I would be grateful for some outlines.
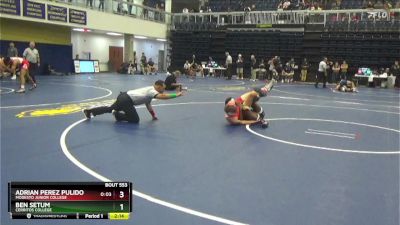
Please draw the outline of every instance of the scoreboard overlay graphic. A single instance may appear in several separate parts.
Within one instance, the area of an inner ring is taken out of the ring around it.
[[[128,219],[132,210],[132,183],[128,182],[9,182],[8,187],[9,198],[8,211],[12,219],[100,219],[123,220]]]

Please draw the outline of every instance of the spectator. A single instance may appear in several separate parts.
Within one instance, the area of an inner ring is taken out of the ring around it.
[[[130,60],[128,66],[128,68],[127,73],[130,74],[134,73],[133,67],[134,69],[134,64],[132,60]]]
[[[305,82],[306,80],[309,66],[310,66],[307,59],[305,58],[304,58],[302,63],[301,66],[301,81]]]
[[[231,80],[232,76],[232,58],[229,53],[230,52],[226,52],[225,55],[226,55],[226,59],[225,63],[226,69],[227,80]]]
[[[291,8],[291,2],[288,0],[287,0],[283,2],[282,7],[283,10],[290,10]]]
[[[144,52],[142,52],[141,61],[141,71],[142,75],[147,75],[148,71],[147,66],[147,59]]]
[[[323,88],[326,88],[326,82],[327,68],[327,64],[328,60],[327,57],[324,57],[322,61],[319,64],[319,66],[316,78],[315,88],[318,88],[318,84],[321,79],[323,83]]]
[[[374,6],[375,9],[384,9],[384,5],[382,1],[380,0],[376,1],[376,2]]]
[[[154,73],[157,74],[157,71],[155,67],[155,63],[153,62],[152,58],[149,58],[148,65],[148,69],[150,73],[151,76],[153,72]]]
[[[289,62],[290,66],[294,69],[297,69],[297,66],[296,66],[294,58],[291,58]]]
[[[7,57],[18,57],[18,51],[13,42],[10,42],[9,47],[7,50]]]
[[[257,64],[256,66],[257,62],[257,61],[254,54],[252,54],[251,57],[251,81],[255,82],[256,80],[257,68],[256,70]]]
[[[339,6],[338,2],[334,1],[332,4],[331,9],[334,10],[340,10],[340,6]]]
[[[349,67],[346,61],[344,60],[340,67],[341,69],[341,74],[340,78],[346,80],[347,80],[347,75],[348,67]]]
[[[188,60],[187,60],[184,65],[184,72],[187,77],[190,73],[190,69],[191,65]]]
[[[273,58],[267,61],[269,62],[267,62],[268,68],[268,79],[271,79],[272,76],[273,78],[275,74],[274,73],[275,70],[273,60],[275,59]],[[260,64],[261,66],[261,61]]]
[[[121,14],[124,14],[126,12],[123,5],[122,0],[118,0],[117,3],[118,1],[117,8],[117,12]]]
[[[287,82],[285,83],[289,83],[293,82],[294,70],[295,69],[291,66],[290,62],[287,62],[284,67],[282,73],[282,83]]]
[[[372,1],[368,1],[367,6],[366,4],[366,9],[374,9],[374,3],[373,5]]]
[[[134,51],[133,56],[133,67],[135,68],[135,72],[138,71],[138,67],[137,69],[138,63],[136,53],[136,51]]]
[[[209,67],[213,67],[213,63],[214,65],[212,57],[210,55],[207,63],[208,68]]]
[[[243,65],[244,67],[243,59],[241,54],[238,55],[237,66],[237,71],[238,79],[244,80],[243,79]]]
[[[305,2],[301,1],[300,3],[299,1],[298,9],[300,10],[304,10],[308,9],[308,7]]]
[[[194,69],[195,67],[195,76],[204,77],[204,72],[203,68],[201,64],[195,64]]]
[[[194,61],[193,63],[190,63],[189,72],[189,77],[195,78],[196,74],[197,65]]]
[[[400,87],[400,67],[399,62],[397,59],[394,63],[394,64],[391,68],[391,74],[396,77],[395,81],[395,85],[396,87]]]
[[[99,0],[99,8],[98,6],[99,11],[102,10],[100,11],[104,11],[104,0]]]
[[[93,8],[93,0],[86,0],[86,6],[87,8],[90,4],[90,8]]]
[[[39,52],[35,47],[35,42],[32,41],[29,43],[29,47],[25,49],[23,53],[23,57],[29,61],[29,74],[32,79],[35,82],[33,83],[37,83],[35,78],[37,71],[40,66],[40,57]]]
[[[278,4],[277,9],[279,11],[283,10],[283,3],[285,2],[282,1]]]
[[[328,61],[327,63],[327,67],[326,73],[325,75],[327,80],[329,77],[330,81],[332,79],[333,65],[334,65],[333,61]]]
[[[192,61],[191,63],[192,65],[196,64],[196,57],[193,53],[192,57]]]
[[[388,1],[384,1],[384,8],[387,9],[392,9],[393,7],[393,6],[392,2]]]
[[[277,80],[279,79],[279,71],[281,68],[280,64],[280,60],[278,56],[275,56],[275,57],[268,61],[270,74],[269,75],[268,79],[272,79],[273,78]]]
[[[185,7],[184,9],[183,7],[182,13],[189,13],[189,9]]]
[[[260,60],[259,68],[257,72],[258,72],[258,79],[260,79],[260,80],[265,78],[267,77],[267,73],[266,66],[263,59]]]
[[[148,10],[145,8],[143,8],[143,17],[146,18],[148,17]],[[146,7],[147,5],[148,7],[148,1],[147,0],[143,0],[142,5]]]
[[[127,0],[128,3],[132,3],[130,4],[128,4],[128,14],[130,14],[131,16],[132,12],[133,4],[132,6],[133,0]]]
[[[331,81],[332,83],[336,83],[338,78],[339,78],[340,68],[339,62],[337,61],[336,61],[332,68],[332,76]]]

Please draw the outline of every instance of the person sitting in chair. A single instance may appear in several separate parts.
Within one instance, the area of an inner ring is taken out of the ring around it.
[[[153,58],[149,58],[148,65],[148,70],[150,75],[152,75],[152,73],[153,73],[157,74],[156,67],[155,69],[155,64],[152,59]]]

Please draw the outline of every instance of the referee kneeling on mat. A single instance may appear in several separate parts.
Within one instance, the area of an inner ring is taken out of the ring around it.
[[[165,87],[164,81],[158,79],[153,86],[146,87],[138,89],[130,90],[126,92],[121,92],[118,96],[115,102],[110,106],[103,106],[86,109],[82,110],[88,120],[93,116],[101,115],[101,114],[114,112],[113,113],[117,121],[125,121],[133,123],[139,123],[139,117],[136,111],[135,106],[145,104],[147,109],[152,116],[153,120],[157,120],[157,118],[151,104],[152,99],[154,98],[163,100],[170,99],[182,96],[182,92],[180,92],[169,94],[163,94]]]

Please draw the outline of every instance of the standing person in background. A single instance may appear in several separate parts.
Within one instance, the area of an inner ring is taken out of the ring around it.
[[[321,79],[322,79],[323,83],[323,88],[326,88],[326,79],[327,65],[327,61],[328,61],[327,57],[324,57],[322,61],[319,64],[319,66],[316,78],[315,88],[318,88],[318,84]]]
[[[255,82],[256,80],[257,68],[256,70],[257,66],[257,61],[254,54],[252,54],[251,57],[251,81]]]
[[[399,62],[400,61],[396,60],[390,70],[392,75],[396,77],[395,82],[395,87],[400,87],[400,67]]]
[[[186,76],[189,76],[190,72],[190,69],[191,65],[188,60],[187,60],[184,65],[184,72]]]
[[[99,8],[98,6],[99,11],[102,10],[100,11],[104,11],[104,0],[99,0]]]
[[[29,62],[29,74],[32,79],[35,82],[33,83],[37,83],[35,78],[37,71],[40,66],[40,56],[38,51],[35,47],[35,42],[31,41],[29,44],[29,48],[26,48],[23,53],[23,57]]]
[[[301,66],[301,81],[304,82],[306,81],[307,77],[308,69],[310,65],[309,64],[307,58],[304,58],[302,63]]]
[[[238,79],[244,80],[243,79],[243,68],[244,64],[243,62],[243,58],[241,54],[238,55],[237,66],[237,71]]]
[[[132,14],[132,6],[133,8],[132,4],[128,4],[128,14]],[[127,0],[128,3],[133,3],[133,0]]]
[[[226,63],[225,61],[226,70],[227,80],[231,80],[232,76],[232,58],[229,53],[230,52],[227,52],[225,53],[226,57]]]
[[[196,58],[195,54],[192,55],[192,60],[191,65],[192,67],[195,63],[196,65]]]
[[[258,79],[260,80],[269,79],[267,71],[267,67],[266,60],[262,59],[259,62],[259,67],[256,73],[257,75],[258,73]]]
[[[10,42],[9,47],[7,50],[7,57],[18,57],[18,51],[13,42]],[[15,74],[10,78],[13,80],[17,79],[16,78],[16,75]]]
[[[294,59],[295,58],[291,58],[291,60],[289,62],[291,69],[292,67],[293,72],[293,76],[291,82],[295,81],[294,80],[295,70],[299,69],[298,68],[298,64],[297,66],[296,63]]]
[[[18,57],[18,50],[15,46],[13,42],[10,42],[9,46],[7,50],[7,54],[6,57]]]
[[[144,52],[142,52],[141,61],[141,71],[142,75],[147,75],[147,59]]]
[[[135,72],[138,71],[137,65],[138,65],[137,57],[136,52],[137,51],[134,51],[133,56],[133,60],[134,66],[133,67],[135,68]]]
[[[340,66],[338,61],[336,61],[332,68],[333,72],[332,73],[332,77],[331,81],[332,83],[336,83],[338,79],[340,71]]]
[[[93,0],[86,0],[86,6],[87,8],[90,4],[90,8],[93,8]]]
[[[144,8],[143,9],[143,17],[146,18],[148,17],[148,10]],[[147,0],[143,0],[142,5],[144,6],[148,6],[148,1]]]
[[[347,77],[348,65],[345,60],[344,60],[340,67],[341,71],[341,74],[340,78],[342,79],[347,80]]]
[[[333,66],[334,65],[333,61],[329,61],[327,62],[327,66],[326,75],[325,73],[326,79],[330,78],[328,79],[332,80]]]

